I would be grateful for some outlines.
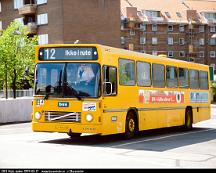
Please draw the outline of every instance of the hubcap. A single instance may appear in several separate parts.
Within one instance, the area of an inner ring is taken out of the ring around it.
[[[135,123],[133,119],[130,119],[129,122],[129,128],[130,132],[133,132],[135,128]]]

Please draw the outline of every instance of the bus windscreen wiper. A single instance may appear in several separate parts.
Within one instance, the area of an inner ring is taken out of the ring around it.
[[[72,95],[78,99],[78,100],[82,100],[82,99],[78,93],[72,86],[68,85],[67,81],[65,84],[65,88],[64,92],[65,96],[69,96]]]
[[[45,97],[44,95],[44,100],[47,100],[48,98],[52,93],[46,93]]]

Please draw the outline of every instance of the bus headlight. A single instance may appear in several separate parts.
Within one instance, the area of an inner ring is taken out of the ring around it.
[[[39,120],[41,117],[41,116],[40,112],[36,112],[35,115],[35,119]]]
[[[86,121],[91,122],[93,120],[93,116],[91,114],[87,114],[86,117]]]

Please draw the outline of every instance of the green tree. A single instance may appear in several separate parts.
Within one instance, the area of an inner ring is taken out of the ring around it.
[[[26,73],[27,72],[25,72],[28,67],[29,71],[33,73],[34,65],[34,52],[35,46],[37,43],[37,37],[28,37],[28,32],[26,27],[20,23],[18,22],[12,22],[9,27],[5,30],[3,32],[1,36],[0,37],[0,63],[1,61],[0,69],[1,73],[0,74],[0,79],[3,79],[4,83],[4,86],[7,90],[7,82],[13,90],[13,95],[15,99],[16,97],[16,90],[19,83],[18,81],[21,81]]]

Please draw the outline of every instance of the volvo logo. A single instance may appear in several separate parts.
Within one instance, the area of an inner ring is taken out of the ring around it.
[[[69,107],[69,102],[58,102],[58,107]]]

